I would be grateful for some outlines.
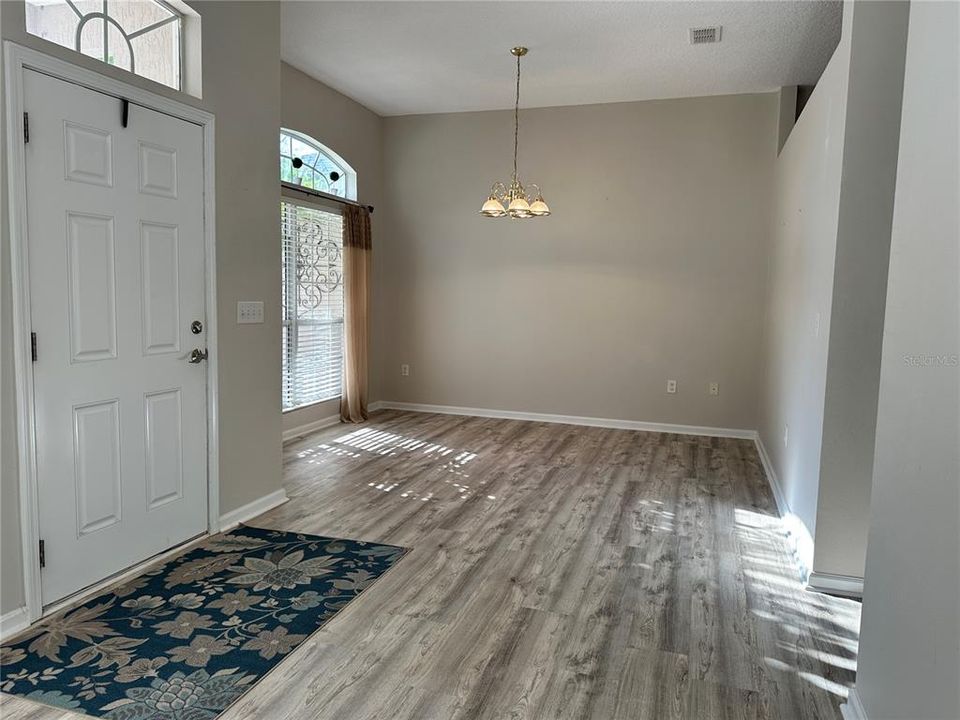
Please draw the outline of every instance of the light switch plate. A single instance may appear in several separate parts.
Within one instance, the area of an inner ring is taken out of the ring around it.
[[[261,301],[238,301],[237,306],[237,324],[260,324],[264,322],[264,303]]]

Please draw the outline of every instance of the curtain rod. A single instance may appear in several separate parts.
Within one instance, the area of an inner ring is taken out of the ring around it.
[[[313,196],[332,201],[342,204],[360,207],[366,207],[370,213],[374,213],[374,206],[370,205],[366,205],[334,195],[309,188],[305,188],[299,185],[282,181],[281,184],[282,188],[293,190],[308,195]]]

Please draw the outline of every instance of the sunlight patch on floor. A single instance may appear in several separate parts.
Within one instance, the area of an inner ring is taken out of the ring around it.
[[[364,427],[332,439],[297,451],[297,458],[309,464],[321,464],[330,456],[349,459],[362,459],[371,455],[388,457],[408,453],[416,453],[436,460],[438,469],[457,477],[460,482],[443,481],[453,489],[453,499],[464,500],[472,495],[470,486],[461,481],[470,477],[464,468],[478,457],[477,453],[467,450],[459,450],[441,444],[368,427]],[[387,494],[399,488],[404,490],[396,494],[403,498],[427,502],[435,498],[434,492],[419,494],[407,489],[400,488],[401,482],[397,481],[367,482],[367,487]],[[494,496],[488,494],[487,499],[495,500]]]
[[[843,699],[848,696],[849,686],[800,668],[811,661],[848,673],[855,672],[859,630],[860,605],[854,601],[807,591],[797,568],[783,560],[784,555],[789,556],[787,534],[780,517],[736,507],[734,532],[736,540],[742,549],[741,556],[745,565],[744,576],[748,591],[763,596],[770,606],[766,609],[752,608],[750,614],[770,626],[771,633],[784,638],[777,645],[792,662],[766,657],[764,662],[773,669],[794,674],[803,681]]]

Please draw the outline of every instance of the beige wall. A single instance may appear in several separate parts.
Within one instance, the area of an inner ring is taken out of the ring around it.
[[[846,31],[776,161],[769,255],[768,295],[764,303],[766,313],[761,351],[763,370],[759,384],[759,434],[774,469],[781,494],[789,510],[788,520],[804,566],[811,568],[816,515],[828,339],[837,228],[849,58],[849,38]]]
[[[384,179],[390,237],[377,248],[383,267],[377,329],[382,355],[382,395],[385,400],[735,428],[755,428],[768,209],[778,126],[777,94],[748,95],[530,110],[521,113],[520,167],[526,181],[541,183],[554,216],[525,222],[482,218],[477,213],[493,179],[507,180],[511,168],[512,112],[491,112],[389,118],[385,119]],[[664,392],[668,377],[680,383],[676,396]],[[707,395],[712,380],[720,383],[720,397]],[[400,377],[400,363],[410,364],[410,377]]]
[[[773,466],[805,571],[862,578],[866,548],[886,278],[897,149],[907,7],[903,2],[859,2],[845,4],[841,41],[776,161],[776,193],[771,230],[771,263],[763,348],[764,361],[759,434]]]
[[[130,75],[25,34],[22,2],[1,2],[3,37],[204,108],[216,114],[217,255],[220,397],[220,456],[221,512],[227,512],[277,489],[280,485],[280,295],[278,227],[277,139],[280,123],[279,5],[273,2],[190,2],[202,16],[204,97],[201,101]],[[0,611],[7,612],[22,604],[19,531],[15,518],[17,498],[16,464],[9,449],[15,446],[15,431],[11,423],[13,396],[11,360],[9,356],[9,265],[4,261],[0,284],[3,311],[2,438],[2,484],[0,490],[3,523],[0,529]],[[236,325],[236,301],[264,299],[267,321],[262,325]],[[3,222],[3,257],[6,262],[8,242]]]
[[[886,310],[868,550],[856,688],[870,720],[960,718],[960,568],[956,559],[960,542],[960,310],[960,219],[956,202],[960,194],[960,56],[960,11],[955,3],[916,2],[911,5]]]
[[[375,246],[374,255],[373,312],[376,317],[379,290],[385,270],[380,249],[389,239],[383,222],[382,191],[382,138],[383,120],[368,109],[285,63],[281,67],[281,121],[283,126],[306,133],[330,148],[351,165],[357,173],[359,202],[376,207],[371,220]],[[284,413],[282,426],[285,431],[339,414],[339,401],[331,401]],[[379,367],[375,361],[371,364],[370,399],[376,400],[380,398]],[[380,337],[373,337],[370,350],[372,359],[381,356]]]

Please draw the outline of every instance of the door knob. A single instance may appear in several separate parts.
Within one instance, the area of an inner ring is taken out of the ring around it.
[[[188,360],[189,363],[194,364],[200,363],[201,361],[206,360],[208,356],[208,352],[205,350],[201,350],[195,347],[190,353]]]

